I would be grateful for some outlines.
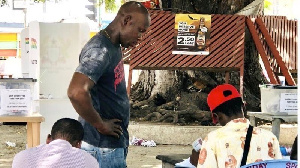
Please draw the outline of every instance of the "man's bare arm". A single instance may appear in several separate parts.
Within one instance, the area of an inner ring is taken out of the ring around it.
[[[196,167],[197,167],[198,162],[199,158],[199,155],[200,151],[196,152],[195,149],[192,149],[192,154],[190,156],[190,163]]]
[[[122,130],[120,126],[117,122],[121,122],[121,120],[115,119],[109,120],[105,120],[101,118],[97,111],[93,108],[92,101],[89,90],[94,86],[94,82],[85,75],[77,72],[75,72],[71,80],[68,90],[68,96],[74,108],[79,115],[89,123],[95,127],[100,133],[107,135],[111,135],[117,137],[121,134],[122,134]]]

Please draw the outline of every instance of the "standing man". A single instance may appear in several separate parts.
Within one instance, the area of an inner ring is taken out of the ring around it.
[[[131,1],[122,5],[113,21],[108,26],[93,37],[84,47],[81,52],[79,60],[80,62],[73,76],[68,89],[68,95],[73,106],[80,116],[79,121],[83,124],[85,134],[82,148],[92,153],[98,161],[100,167],[111,168],[121,168],[126,167],[126,162],[127,150],[129,143],[128,127],[129,121],[129,100],[127,95],[123,63],[121,50],[121,46],[126,48],[130,46],[135,46],[150,25],[150,17],[146,8],[139,2]]]
[[[203,142],[199,156],[198,164],[197,168],[235,168],[240,167],[245,145],[246,134],[250,124],[249,120],[245,118],[242,109],[243,105],[241,97],[236,88],[229,84],[224,84],[216,87],[210,92],[207,98],[207,102],[212,114],[214,123],[219,122],[223,127],[209,133]],[[267,160],[281,159],[282,157],[280,150],[279,143],[276,136],[271,132],[254,126],[252,134],[248,156],[245,159],[247,164]]]

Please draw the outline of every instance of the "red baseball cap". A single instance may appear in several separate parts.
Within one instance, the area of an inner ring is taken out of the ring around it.
[[[239,93],[236,88],[232,85],[228,84],[221,84],[223,85],[218,85],[216,88],[212,89],[210,93],[208,94],[207,101],[208,105],[210,108],[211,112],[217,107],[225,102],[235,98],[241,97]],[[215,123],[217,122],[217,118],[213,115],[212,114],[213,123]]]

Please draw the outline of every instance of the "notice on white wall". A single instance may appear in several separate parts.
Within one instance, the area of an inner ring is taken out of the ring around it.
[[[4,110],[12,110],[17,111],[26,110],[30,110],[30,95],[31,97],[30,89],[1,89],[1,109]]]
[[[280,112],[285,112],[290,113],[297,112],[298,109],[297,104],[297,93],[281,93],[280,102]]]

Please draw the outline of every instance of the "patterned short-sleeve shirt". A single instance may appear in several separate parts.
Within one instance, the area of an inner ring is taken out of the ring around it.
[[[198,164],[197,168],[236,168],[240,167],[240,165],[244,149],[245,142],[247,130],[249,126],[250,122],[245,118],[239,118],[231,121],[224,126],[214,131],[210,132],[203,142],[199,156]],[[265,160],[281,159],[283,155],[281,155],[279,143],[276,137],[272,132],[256,127],[254,127],[250,144],[250,149],[248,155],[246,164],[248,164]]]

